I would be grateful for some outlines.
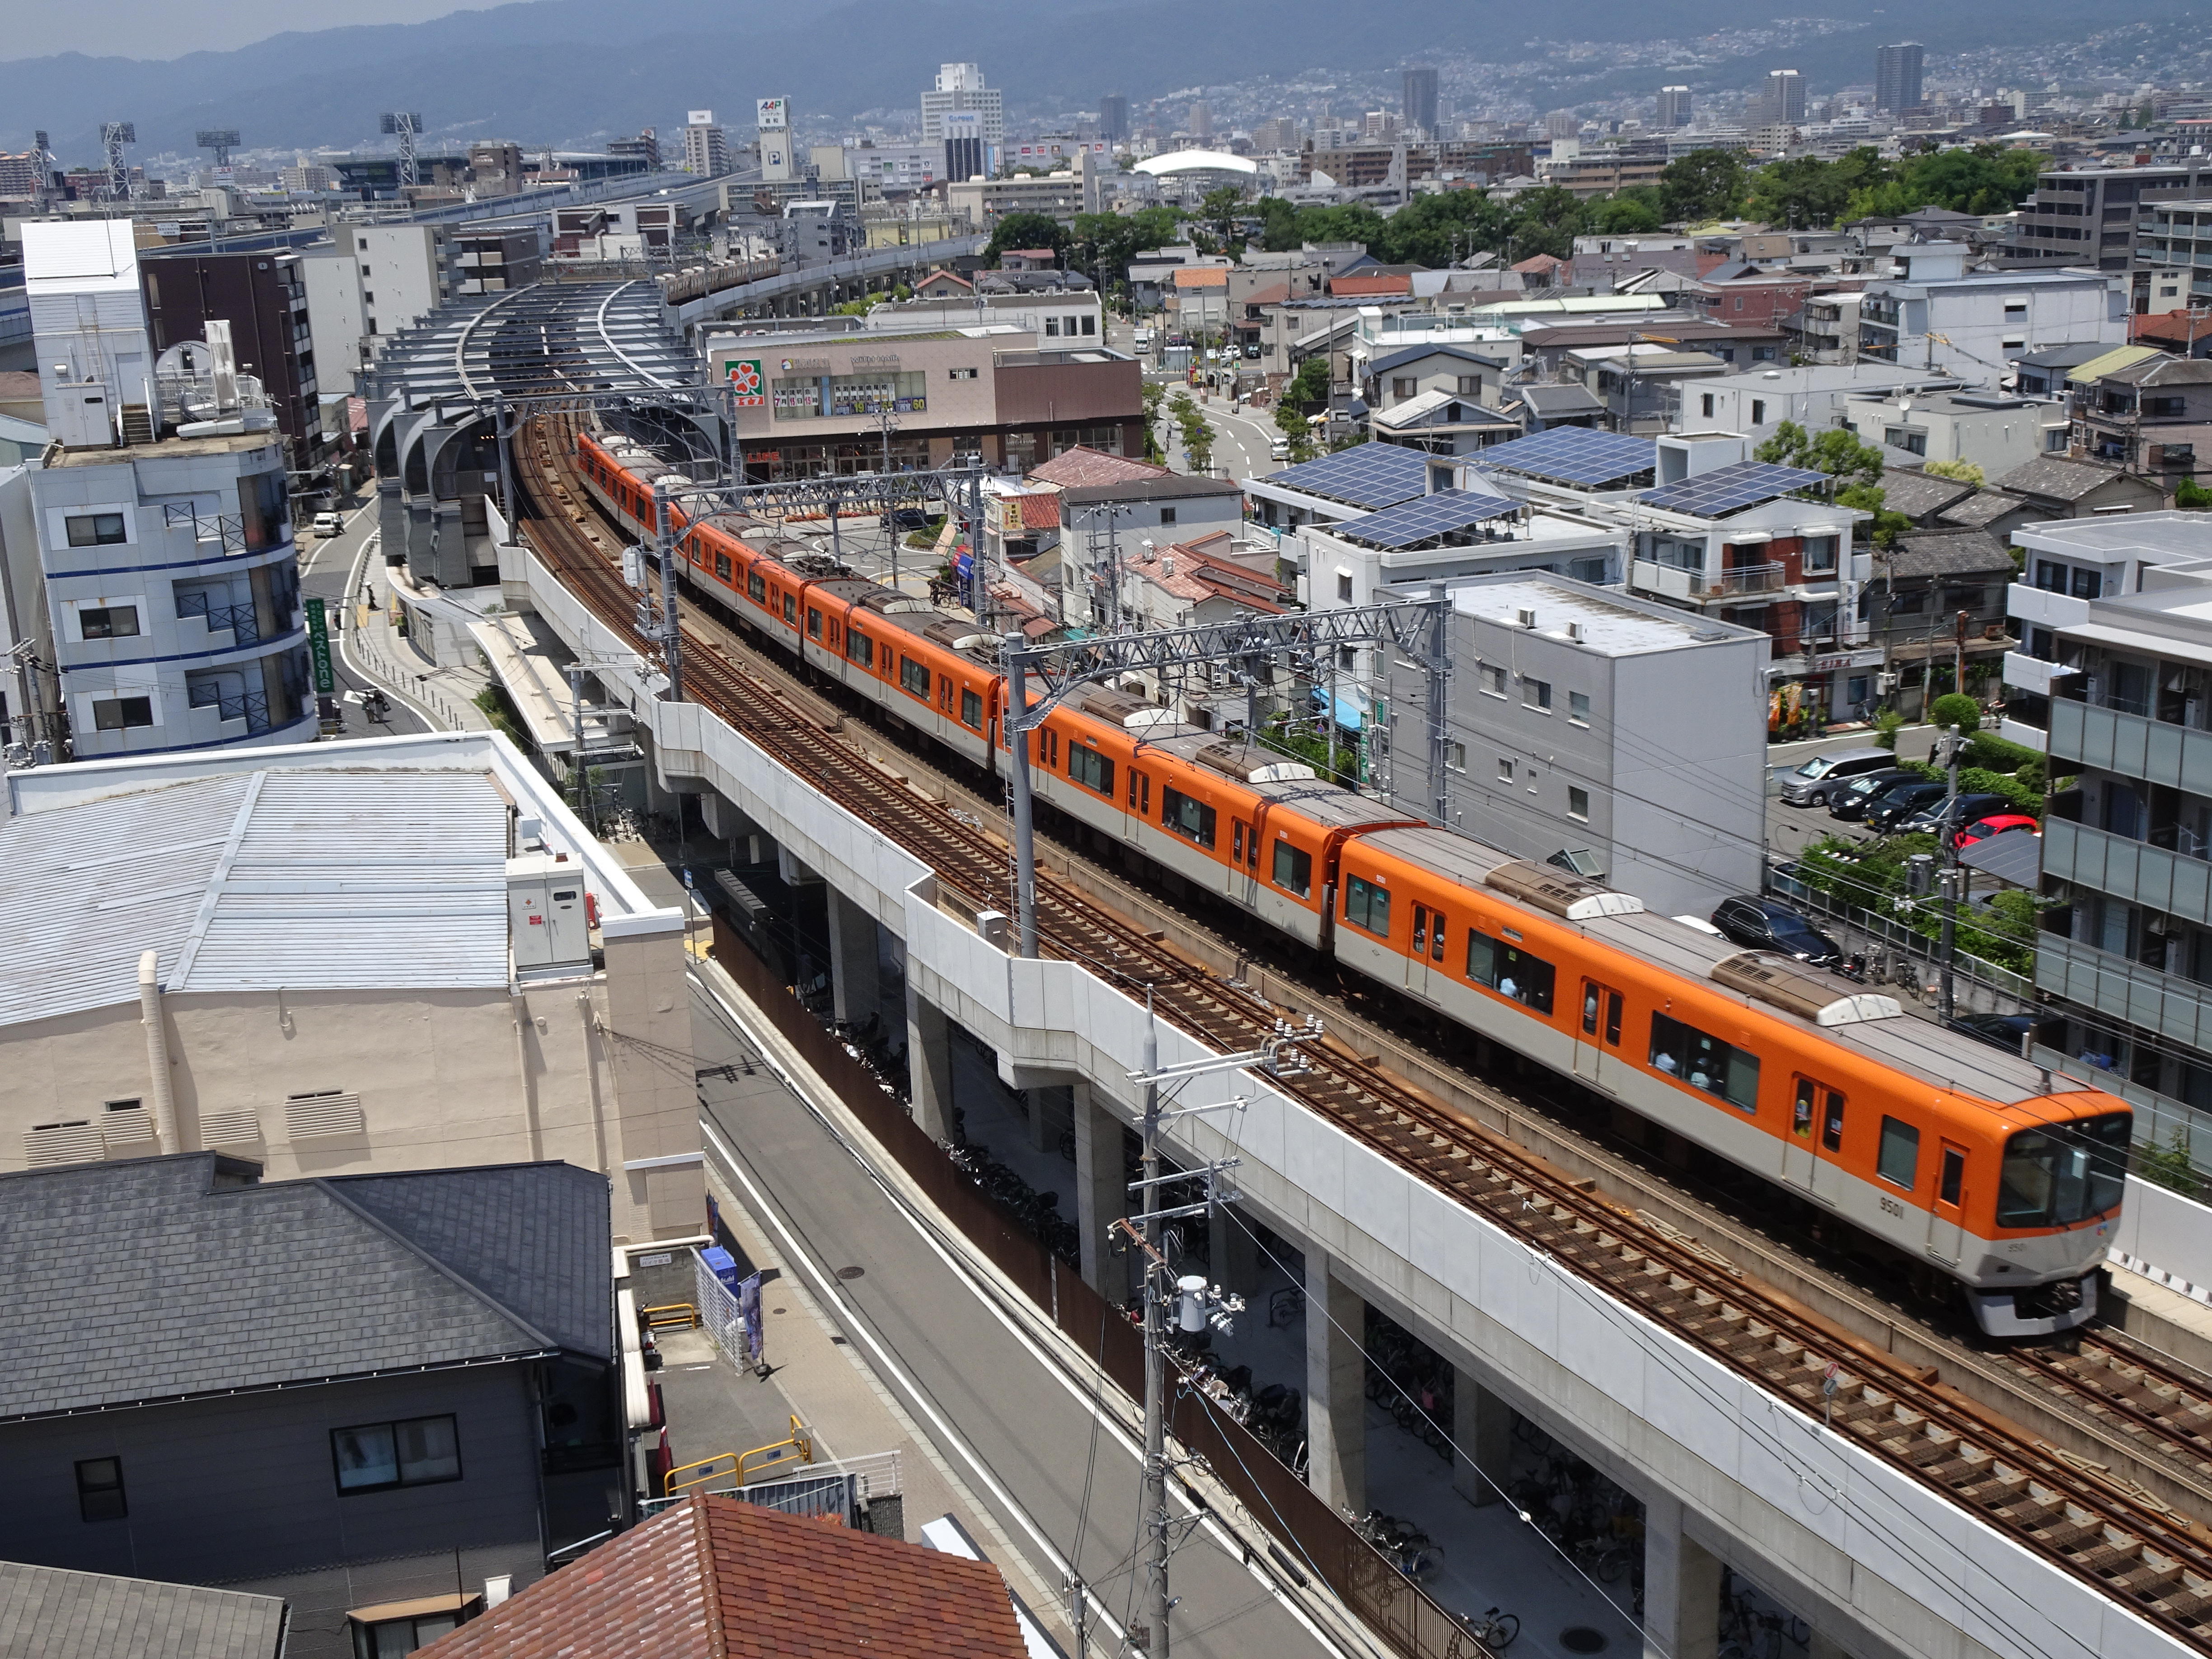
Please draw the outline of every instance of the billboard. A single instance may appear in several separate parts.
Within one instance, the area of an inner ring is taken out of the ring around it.
[[[762,360],[730,358],[722,361],[722,370],[732,390],[734,405],[740,408],[765,408],[767,401]]]
[[[757,127],[763,131],[784,131],[789,127],[788,98],[778,97],[757,100]]]
[[[714,125],[714,116],[712,110],[692,110],[688,112],[687,125],[696,126]]]

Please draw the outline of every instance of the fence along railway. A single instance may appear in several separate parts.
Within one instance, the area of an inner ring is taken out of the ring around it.
[[[2212,1652],[2212,1531],[2135,1484],[2087,1468],[1955,1389],[1875,1348],[1674,1231],[1651,1225],[1628,1209],[1334,1042],[1317,1046],[1310,1073],[1275,1085],[1363,1143],[1773,1394],[1969,1511],[2019,1546],[2100,1589],[2191,1649]],[[1007,878],[1005,842],[908,790],[886,788],[773,684],[717,653],[708,639],[686,630],[686,680],[691,697],[861,822],[928,865],[942,884],[978,908],[1002,906]],[[1042,950],[1127,988],[1151,988],[1161,1018],[1217,1048],[1248,1048],[1273,1031],[1281,1011],[1218,978],[1065,882],[1041,875],[1037,903]],[[526,426],[517,449],[522,525],[546,567],[605,625],[647,657],[653,648],[635,634],[634,597],[586,526],[589,501],[573,469],[574,430],[566,418],[538,417]]]

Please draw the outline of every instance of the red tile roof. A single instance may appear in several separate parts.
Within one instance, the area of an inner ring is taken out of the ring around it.
[[[1018,497],[1023,529],[1032,531],[1059,528],[1060,524],[1060,499],[1057,491],[1042,491]]]
[[[995,1566],[722,1498],[695,1495],[535,1583],[422,1650],[445,1659],[839,1659],[869,1652],[922,1659],[1027,1659],[1004,1580]]]
[[[2175,310],[2164,313],[2135,315],[2130,320],[2130,337],[2133,342],[2173,346],[2198,345],[2212,336],[2212,322],[2199,313],[2193,319],[2187,310]],[[9,377],[0,374],[0,383]]]
[[[1333,277],[1329,284],[1331,295],[1336,296],[1382,295],[1409,295],[1411,291],[1411,277],[1405,274],[1389,274],[1369,275],[1361,274]]]
[[[1091,487],[1170,476],[1170,469],[1132,458],[1115,456],[1079,445],[1029,471],[1030,479],[1060,485],[1064,489]]]
[[[1178,289],[1193,289],[1226,288],[1228,277],[1228,268],[1221,266],[1201,266],[1198,267],[1178,267],[1174,270],[1174,285]]]

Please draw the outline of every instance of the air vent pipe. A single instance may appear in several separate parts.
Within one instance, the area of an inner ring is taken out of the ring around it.
[[[165,1155],[187,1151],[179,1139],[156,951],[143,951],[138,967],[138,988],[151,1084],[152,1100],[160,1149]]]

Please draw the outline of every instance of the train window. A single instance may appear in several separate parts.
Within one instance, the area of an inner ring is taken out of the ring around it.
[[[1390,896],[1387,889],[1357,877],[1346,878],[1344,920],[1378,936],[1389,937]]]
[[[1650,1063],[1657,1071],[1687,1085],[1717,1097],[1750,1115],[1755,1113],[1759,1061],[1756,1056],[1668,1016],[1654,1012]]]
[[[726,581],[730,579],[732,568],[729,555],[719,552],[714,555],[714,572],[718,579]]]
[[[1164,828],[1194,841],[1202,847],[1210,848],[1215,844],[1217,823],[1216,809],[1170,787],[1163,787],[1162,822]]]
[[[1240,865],[1244,861],[1246,826],[1243,820],[1234,820],[1233,824],[1233,861]]]
[[[1473,981],[1548,1016],[1553,1012],[1556,974],[1553,964],[1470,927],[1466,976]]]
[[[1043,734],[1046,765],[1056,770],[1060,766],[1061,737],[1058,731],[1048,729]]]
[[[1099,793],[1111,797],[1115,782],[1115,764],[1111,758],[1087,747],[1073,745],[1069,751],[1068,775],[1072,780]]]
[[[1586,1035],[1596,1036],[1602,1009],[1606,1042],[1617,1047],[1620,1040],[1625,1000],[1621,994],[1589,981],[1584,981],[1583,1030]]]
[[[1796,1079],[1791,1127],[1792,1133],[1801,1139],[1810,1139],[1814,1117],[1817,1087],[1811,1080],[1802,1077]]]
[[[961,695],[961,722],[980,732],[982,723],[982,708],[981,696],[974,690],[963,689]]]
[[[1582,1030],[1586,1035],[1595,1036],[1598,1029],[1601,1006],[1601,988],[1593,981],[1584,981]]]
[[[1942,1149],[1940,1164],[1938,1201],[1947,1206],[1956,1206],[1961,1203],[1966,1155],[1963,1150],[1946,1145]]]
[[[871,638],[855,630],[848,630],[846,638],[846,654],[848,659],[866,667],[872,667],[873,647]]]
[[[767,590],[765,580],[758,570],[749,572],[747,584],[747,591],[750,598],[755,602],[765,604]]]
[[[807,614],[807,632],[810,636],[818,640],[823,636],[823,612],[817,608],[809,607]]]
[[[1417,904],[1413,910],[1413,954],[1418,957],[1425,954],[1429,929],[1430,913],[1427,907]]]
[[[902,657],[900,662],[900,679],[902,686],[908,694],[925,700],[929,697],[931,687],[931,672],[927,665],[908,657]]]
[[[1428,947],[1431,958],[1440,963],[1444,957],[1444,947],[1448,927],[1448,917],[1443,912],[1431,912],[1431,925]],[[1421,943],[1416,930],[1415,951],[1419,954]],[[1417,923],[1420,915],[1420,908],[1417,907]]]
[[[1616,991],[1607,991],[1607,999],[1605,1038],[1608,1044],[1618,1047],[1621,1039],[1625,1004],[1622,994]]]
[[[2007,1143],[2000,1172],[1996,1220],[2002,1227],[2066,1226],[2103,1213],[2121,1203],[2130,1152],[2131,1115],[2122,1112],[2067,1124],[2051,1132],[2025,1131],[2014,1134]]]
[[[795,624],[797,620],[797,602],[795,595],[787,592],[783,598],[783,611],[786,623]]]
[[[1825,1110],[1822,1121],[1821,1140],[1824,1149],[1832,1152],[1840,1152],[1842,1146],[1845,1103],[1844,1096],[1831,1089],[1826,1092]]]
[[[1312,867],[1312,858],[1310,854],[1292,845],[1287,839],[1279,837],[1275,842],[1273,863],[1273,884],[1303,898],[1310,895]]]
[[[1882,1119],[1877,1170],[1881,1177],[1905,1190],[1911,1190],[1916,1180],[1919,1129],[1899,1120],[1886,1115]]]
[[[1150,793],[1150,775],[1133,768],[1129,775],[1127,803],[1130,809],[1142,815],[1149,815]]]

